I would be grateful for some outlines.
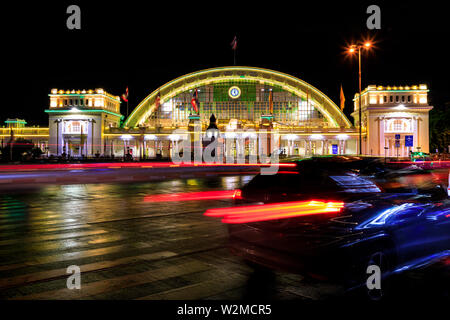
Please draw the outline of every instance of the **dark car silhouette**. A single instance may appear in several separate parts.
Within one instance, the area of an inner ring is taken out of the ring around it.
[[[253,266],[307,274],[317,278],[331,279],[343,283],[347,289],[365,289],[369,266],[378,265],[384,285],[382,290],[370,291],[371,295],[382,296],[392,276],[403,271],[418,268],[450,254],[450,201],[445,187],[434,179],[432,173],[413,167],[397,170],[388,169],[381,161],[354,157],[331,157],[327,158],[314,158],[301,161],[295,170],[280,172],[274,175],[258,175],[241,189],[237,205],[251,204],[289,203],[293,201],[340,201],[345,204],[340,213],[327,213],[282,219],[229,224],[230,248],[233,253],[243,258]]]

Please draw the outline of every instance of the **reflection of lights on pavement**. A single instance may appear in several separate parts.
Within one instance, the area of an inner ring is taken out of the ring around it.
[[[344,206],[344,202],[324,201],[311,200],[313,201],[305,201],[287,202],[270,204],[258,205],[243,206],[231,208],[221,208],[209,209],[203,215],[211,217],[221,217],[223,223],[244,223],[262,221],[282,219],[308,215],[336,213],[340,212]]]
[[[161,202],[184,201],[211,200],[227,199],[240,198],[240,190],[223,190],[219,191],[208,191],[196,192],[180,193],[166,194],[150,195],[145,197],[144,200],[146,202]]]
[[[192,186],[198,186],[198,181],[195,179],[189,179],[185,182],[189,185]]]

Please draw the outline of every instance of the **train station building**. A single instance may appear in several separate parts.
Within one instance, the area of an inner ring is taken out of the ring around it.
[[[138,158],[168,157],[181,150],[181,141],[195,129],[199,132],[197,139],[208,139],[206,130],[213,119],[221,146],[219,153],[233,156],[258,154],[262,148],[268,147],[262,142],[261,135],[270,135],[277,141],[275,149],[269,150],[287,156],[303,156],[336,154],[384,156],[396,156],[405,157],[412,151],[429,152],[428,112],[433,108],[428,103],[428,89],[426,85],[397,86],[389,87],[370,85],[361,93],[362,135],[362,153],[359,149],[359,94],[355,95],[351,122],[333,101],[318,89],[296,77],[272,70],[250,67],[221,67],[197,71],[172,80],[153,91],[135,107],[131,114],[126,118],[120,113],[121,98],[108,93],[102,89],[80,90],[52,89],[49,95],[49,107],[45,111],[49,116],[49,128],[38,128],[26,127],[24,122],[14,122],[10,119],[1,130],[2,142],[9,139],[13,131],[15,138],[21,137],[32,140],[52,155],[90,156],[123,157],[127,152]]]

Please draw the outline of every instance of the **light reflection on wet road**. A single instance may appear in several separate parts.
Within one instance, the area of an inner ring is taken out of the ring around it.
[[[170,203],[154,203],[144,201],[145,196],[156,194],[167,194],[181,192],[189,192],[211,190],[232,190],[247,182],[253,176],[225,176],[227,177],[178,180],[160,182],[119,184],[97,184],[44,186],[31,192],[25,192],[15,193],[10,196],[27,206],[27,215],[17,218],[30,219],[38,219],[53,216],[56,221],[63,220],[68,222],[87,223],[96,223],[106,221],[124,219],[130,219],[155,215],[174,214],[185,212],[201,211],[209,207],[213,207],[218,205],[217,201],[174,202]]]
[[[128,184],[55,185],[6,193],[0,195],[0,298],[53,299],[121,298],[178,299],[208,298],[235,290],[236,299],[241,297],[250,270],[229,254],[224,246],[227,236],[226,227],[219,222],[203,217],[203,213],[207,208],[232,205],[229,199],[219,200],[172,202],[159,202],[143,201],[147,195],[214,190],[232,190],[241,186],[251,179],[250,175],[229,176]],[[83,291],[70,291],[65,289],[66,267],[73,264],[81,266],[83,277]]]
[[[264,275],[262,279],[226,249],[227,233],[226,226],[215,219],[208,219],[202,215],[206,209],[231,205],[231,199],[199,201],[169,202],[153,202],[144,200],[148,195],[219,190],[232,190],[240,187],[251,179],[251,175],[229,176],[174,180],[159,182],[118,184],[48,185],[37,188],[12,192],[3,192],[0,196],[0,299],[239,299],[258,296],[271,299],[322,299],[335,292],[336,288],[330,285],[312,283],[300,276],[278,273],[275,280]],[[82,290],[66,290],[66,268],[70,265],[79,265],[82,271]]]

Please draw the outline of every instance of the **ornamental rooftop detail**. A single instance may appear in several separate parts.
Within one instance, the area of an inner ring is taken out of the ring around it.
[[[362,108],[374,105],[379,107],[384,106],[388,107],[395,106],[400,104],[404,105],[419,106],[428,106],[428,94],[429,90],[426,84],[419,84],[421,85],[401,86],[384,86],[370,85],[361,92],[362,100]],[[359,93],[356,93],[353,100],[354,102],[354,110],[358,110],[359,106]]]
[[[57,88],[51,90],[50,96],[50,103],[49,110],[71,110],[74,108],[84,110],[97,109],[106,110],[115,113],[120,114],[120,97],[111,94],[100,88],[93,90],[70,90],[56,89]]]

